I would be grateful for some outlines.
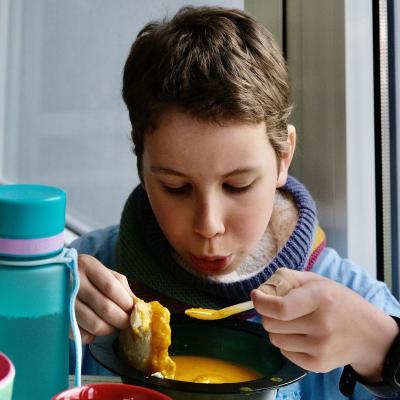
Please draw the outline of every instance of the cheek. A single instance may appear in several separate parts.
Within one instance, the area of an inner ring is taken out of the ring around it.
[[[174,201],[157,191],[148,190],[148,194],[151,206],[155,216],[162,231],[168,240],[173,245],[180,241],[179,237],[185,235],[187,223],[187,218],[184,209],[181,207],[177,207]]]
[[[236,240],[239,241],[243,249],[250,250],[254,248],[264,233],[267,227],[270,215],[266,209],[262,210],[261,209],[255,210],[243,211],[237,214],[235,219],[232,218],[230,224],[231,231],[234,235]]]
[[[249,203],[250,205],[245,207],[243,206],[237,208],[235,214],[231,214],[230,221],[230,226],[235,235],[241,242],[248,251],[254,248],[264,233],[266,229],[270,219],[273,207],[274,191],[264,191],[261,193],[256,193]]]
[[[176,240],[182,233],[186,224],[185,224],[183,216],[179,212],[175,213],[171,208],[165,207],[160,207],[154,210],[154,212],[157,220],[164,234],[171,243],[173,244]]]

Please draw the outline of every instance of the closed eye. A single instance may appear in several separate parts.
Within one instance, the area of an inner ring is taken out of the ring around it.
[[[253,185],[253,182],[248,185],[244,186],[234,186],[227,184],[223,184],[223,186],[224,190],[230,193],[236,193],[238,194],[243,193],[251,189]]]
[[[191,190],[191,185],[187,184],[188,185],[185,185],[177,187],[164,186],[164,190],[169,193],[171,194],[180,195],[189,193]]]

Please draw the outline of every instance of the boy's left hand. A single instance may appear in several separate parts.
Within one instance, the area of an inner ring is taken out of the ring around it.
[[[385,356],[399,329],[394,320],[355,292],[348,288],[331,280],[310,272],[290,271],[294,273],[299,285],[284,296],[274,296],[265,294],[259,289],[253,290],[251,296],[256,310],[262,317],[262,323],[265,330],[269,332],[270,342],[279,348],[284,356],[304,369],[316,372],[327,372],[335,368],[349,364],[362,376],[372,382],[381,380],[381,370]]]

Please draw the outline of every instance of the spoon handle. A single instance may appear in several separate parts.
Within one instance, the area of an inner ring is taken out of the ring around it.
[[[228,316],[250,310],[254,308],[254,304],[251,300],[245,302],[236,304],[219,310],[219,312],[225,316]]]

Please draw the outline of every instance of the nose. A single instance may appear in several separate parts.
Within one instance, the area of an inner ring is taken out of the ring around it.
[[[198,201],[196,206],[194,218],[194,231],[198,234],[205,238],[210,239],[225,232],[225,227],[222,207],[218,200],[209,198],[207,199]]]

